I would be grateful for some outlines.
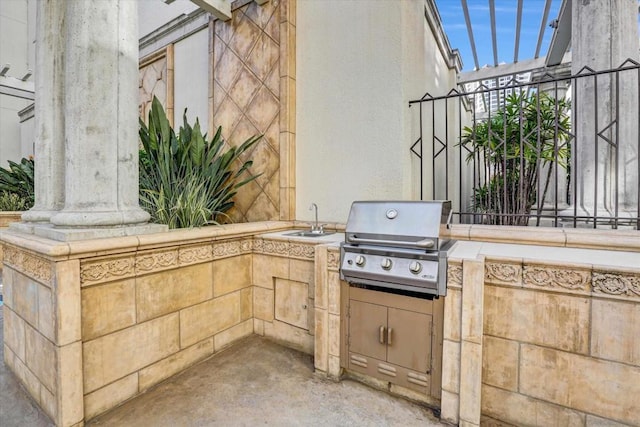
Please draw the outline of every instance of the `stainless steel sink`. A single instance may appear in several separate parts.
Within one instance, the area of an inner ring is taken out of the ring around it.
[[[288,236],[307,237],[316,238],[334,234],[334,232],[322,232],[310,231],[307,230],[303,231],[297,231],[289,233],[284,234]]]

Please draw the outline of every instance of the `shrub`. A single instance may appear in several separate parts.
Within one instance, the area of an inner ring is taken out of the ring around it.
[[[485,223],[506,225],[527,225],[532,208],[538,199],[543,202],[548,192],[554,164],[566,170],[568,168],[570,129],[569,102],[563,99],[558,100],[544,93],[528,96],[523,93],[509,95],[505,100],[505,105],[491,115],[491,119],[478,122],[472,127],[464,127],[460,143],[469,151],[467,162],[475,161],[487,178],[485,183],[475,188],[472,203],[474,211],[483,214],[488,214]],[[538,188],[543,189],[538,195]]]
[[[28,210],[28,200],[22,197],[17,194],[4,191],[0,191],[0,211],[24,211]]]
[[[24,158],[18,163],[9,160],[9,169],[0,168],[0,191],[16,195],[18,197],[13,199],[16,204],[9,204],[15,206],[22,205],[17,200],[24,200],[24,207],[21,209],[5,209],[8,210],[27,210],[34,206],[34,162],[33,158]]]
[[[172,228],[198,227],[209,224],[218,224],[228,219],[226,212],[234,206],[233,198],[239,188],[258,177],[249,174],[248,169],[252,164],[251,160],[241,161],[240,157],[262,137],[256,136],[250,138],[237,147],[231,146],[224,152],[225,143],[219,126],[212,140],[207,141],[207,136],[202,134],[198,118],[192,127],[187,121],[186,110],[183,116],[183,123],[177,135],[170,125],[163,107],[155,97],[148,118],[148,127],[141,119],[139,133],[143,148],[140,153],[140,205],[149,212],[154,222],[165,224]],[[241,179],[245,171],[248,177]]]

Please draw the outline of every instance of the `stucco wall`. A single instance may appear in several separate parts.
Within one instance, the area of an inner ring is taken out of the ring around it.
[[[424,15],[424,1],[393,1],[359,2],[299,0],[297,17],[299,30],[297,37],[297,65],[296,218],[311,219],[312,213],[308,209],[311,202],[319,203],[321,220],[342,221],[346,219],[351,202],[358,199],[407,199],[416,197],[417,191],[409,148],[415,135],[414,129],[418,122],[411,117],[408,101],[420,97],[427,91],[435,93],[448,92],[456,74],[445,65]]]
[[[209,105],[208,97],[209,93],[208,86],[209,76],[209,42],[208,29],[204,29],[174,44],[174,124],[181,125],[185,108],[187,108],[187,116],[191,124],[195,121],[195,117],[199,118],[201,129],[206,133],[208,129]]]
[[[3,86],[33,89],[33,75],[25,82],[20,81],[29,70],[35,70],[35,13],[35,0],[0,1],[0,26],[2,33],[0,40],[0,67],[9,64],[10,68],[0,80]],[[0,167],[8,167],[7,160],[18,161],[25,155],[33,154],[31,146],[26,154],[22,148],[20,120],[18,112],[34,101],[4,94],[0,94]]]
[[[167,4],[162,0],[137,0],[138,4],[139,22],[139,38],[148,34],[183,14],[187,14],[195,11],[198,7],[189,0],[175,0],[174,2]]]

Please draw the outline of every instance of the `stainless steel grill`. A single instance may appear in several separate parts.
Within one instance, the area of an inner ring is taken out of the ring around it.
[[[447,254],[456,241],[440,239],[440,227],[448,222],[452,204],[448,201],[359,201],[352,204],[346,227],[345,241],[341,247],[341,278],[349,283],[398,291],[404,291],[435,296],[446,295]]]

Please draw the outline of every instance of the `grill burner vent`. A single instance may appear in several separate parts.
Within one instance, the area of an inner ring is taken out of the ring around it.
[[[346,227],[345,241],[341,247],[341,279],[356,285],[368,285],[395,291],[399,290],[434,296],[446,295],[447,256],[455,241],[440,239],[440,227],[449,221],[451,210],[451,201],[356,201],[352,205]]]

